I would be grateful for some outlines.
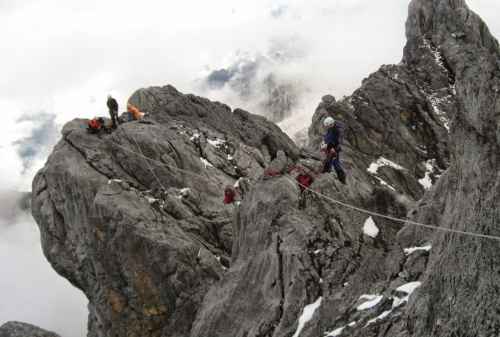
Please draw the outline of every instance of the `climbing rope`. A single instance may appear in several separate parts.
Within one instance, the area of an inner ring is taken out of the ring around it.
[[[335,199],[321,193],[290,178],[286,173],[283,177],[295,187],[297,183],[305,190],[309,191],[324,199],[346,208],[357,211],[364,214],[397,222],[423,228],[457,234],[480,238],[489,239],[500,241],[500,236],[496,236],[459,230],[433,225],[425,224],[407,219],[393,217],[372,211],[346,203]],[[126,151],[142,157],[148,161],[156,163],[163,166],[168,167],[181,172],[204,179],[207,178],[197,174],[159,161],[145,156],[140,146],[133,136],[131,136],[141,153],[138,153],[123,146],[115,142],[114,144]],[[166,190],[152,169],[150,169],[153,174],[161,186]],[[126,136],[127,135],[123,129],[122,129]]]
[[[167,167],[177,171],[185,173],[194,177],[197,177],[203,179],[207,178],[203,176],[190,171],[185,170],[175,166],[153,159],[149,157],[145,156],[139,144],[134,137],[130,135],[140,152],[140,153],[132,150],[114,141],[114,145],[122,149],[127,152],[134,154],[137,156],[141,157],[146,160],[151,171],[158,181],[159,180],[152,170],[149,162],[155,163],[161,166]],[[127,138],[129,138],[128,134],[127,134],[123,128],[121,128],[122,132],[124,133]],[[159,184],[163,187],[161,183]]]
[[[500,237],[498,236],[484,234],[464,231],[443,227],[432,225],[425,224],[417,222],[407,219],[398,218],[390,216],[375,212],[346,203],[327,196],[319,192],[301,184],[293,180],[285,175],[284,177],[291,183],[295,186],[297,183],[307,190],[315,194],[324,199],[349,209],[357,211],[368,215],[398,222],[411,225],[428,229],[441,231],[470,236],[475,237],[495,240],[500,241]]]

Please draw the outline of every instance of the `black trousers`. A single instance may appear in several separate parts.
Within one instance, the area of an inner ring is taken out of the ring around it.
[[[111,110],[109,111],[112,123],[112,128],[117,128],[117,127],[119,124],[118,115],[118,111],[116,110]]]

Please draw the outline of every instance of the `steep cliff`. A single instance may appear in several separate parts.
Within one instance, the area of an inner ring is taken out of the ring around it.
[[[299,149],[280,129],[264,118],[199,97],[182,94],[170,86],[140,89],[129,100],[150,114],[145,121],[126,123],[110,134],[90,135],[84,130],[85,120],[75,120],[64,126],[63,137],[33,183],[33,214],[41,229],[44,252],[54,268],[89,297],[89,336],[293,337],[334,336],[490,336],[498,332],[500,321],[496,309],[498,241],[416,228],[338,205],[337,200],[374,212],[465,231],[499,236],[500,157],[499,46],[480,19],[461,1],[412,0],[406,29],[408,39],[401,64],[383,67],[367,78],[353,95],[340,101],[325,95],[312,119],[307,148]],[[316,173],[321,163],[318,149],[321,139],[323,118],[330,115],[346,124],[346,141],[341,155],[348,174],[347,186],[340,183],[334,174],[316,174],[310,191],[301,192],[288,168],[299,166]],[[242,202],[228,207],[221,202],[226,185],[239,186]]]

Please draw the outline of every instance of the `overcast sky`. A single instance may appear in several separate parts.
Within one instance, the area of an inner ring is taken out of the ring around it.
[[[105,96],[110,93],[116,96],[122,105],[134,90],[146,86],[172,84],[182,91],[194,93],[225,101],[234,107],[253,108],[251,102],[243,102],[230,91],[206,91],[199,83],[211,71],[229,66],[242,57],[253,58],[280,47],[296,56],[275,70],[283,76],[303,83],[309,90],[296,110],[295,127],[308,127],[312,113],[322,95],[329,93],[338,97],[349,94],[360,85],[361,80],[383,64],[397,63],[401,60],[408,1],[402,0],[256,0],[178,1],[84,0],[0,0],[0,51],[3,59],[0,65],[0,106],[3,129],[0,133],[0,190],[30,190],[31,177],[42,165],[56,140],[62,124],[73,118],[106,115]],[[500,0],[469,0],[469,5],[482,16],[495,36],[500,36]],[[51,296],[42,299],[38,296],[33,305],[41,310],[67,310],[64,306],[57,305]],[[0,306],[16,306],[16,300],[4,283],[0,283]],[[41,256],[36,242],[31,242],[33,258],[32,263],[39,263]],[[0,254],[8,254],[5,244],[0,241]],[[1,317],[7,312],[0,308],[0,323],[12,317]],[[18,277],[26,277],[19,268],[12,268]],[[39,292],[42,284],[32,285],[34,294]],[[46,327],[56,329],[58,322],[48,322]],[[0,255],[2,265],[6,260],[15,261]],[[48,275],[53,272],[47,268]]]

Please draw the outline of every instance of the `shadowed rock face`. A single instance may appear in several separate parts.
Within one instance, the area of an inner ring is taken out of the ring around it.
[[[500,158],[499,46],[480,19],[461,1],[413,0],[410,5],[404,59],[399,65],[385,66],[367,78],[353,95],[339,101],[325,95],[313,118],[307,148],[299,150],[287,136],[266,119],[191,95],[184,95],[171,86],[142,89],[132,95],[131,102],[150,114],[146,121],[123,124],[111,134],[89,135],[83,128],[84,120],[71,121],[63,130],[63,138],[33,182],[33,214],[40,227],[44,252],[56,270],[85,292],[89,300],[89,336],[237,337],[395,336],[493,336],[500,330],[497,303],[499,242],[432,231],[424,231],[341,207],[331,200],[339,200],[377,212],[459,230],[499,235]],[[348,185],[341,185],[333,174],[317,175],[311,188],[324,196],[309,192],[301,194],[292,174],[284,174],[290,166],[300,165],[313,172],[321,165],[318,147],[321,141],[323,119],[330,115],[346,124],[343,162],[348,172]],[[223,186],[237,182],[244,193],[239,207],[222,205]],[[298,320],[311,303],[318,304],[309,321]],[[271,177],[263,173],[266,168],[282,174]]]
[[[57,334],[44,330],[32,325],[24,323],[18,322],[8,322],[1,326],[0,327],[0,337],[60,337]]]

